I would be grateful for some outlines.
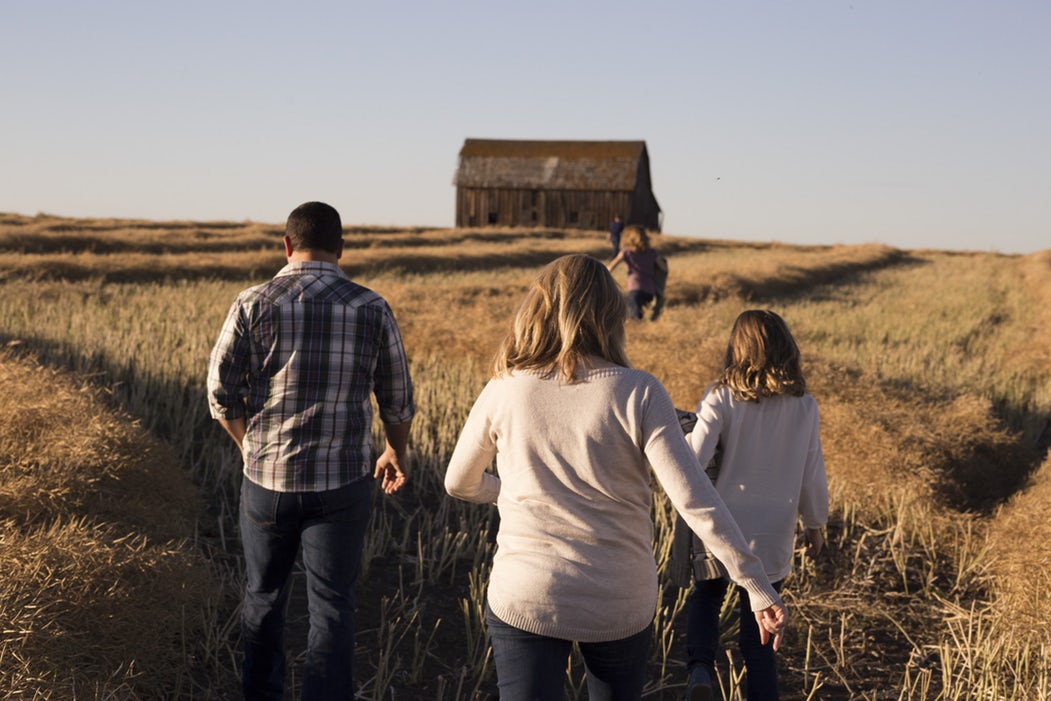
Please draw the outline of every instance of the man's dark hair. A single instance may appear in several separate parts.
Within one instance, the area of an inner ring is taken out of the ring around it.
[[[308,202],[299,206],[291,212],[286,223],[286,234],[291,241],[293,250],[321,250],[333,253],[338,253],[343,230],[340,216],[336,209],[329,205],[321,202]]]

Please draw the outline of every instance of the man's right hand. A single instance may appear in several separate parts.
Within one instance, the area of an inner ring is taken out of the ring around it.
[[[409,469],[408,458],[408,443],[411,421],[400,424],[389,424],[384,421],[384,428],[386,435],[386,444],[384,452],[377,460],[374,476],[380,483],[381,487],[385,493],[391,494],[397,491],[406,483]]]
[[[385,493],[391,494],[399,490],[407,482],[407,472],[406,459],[400,457],[395,450],[388,445],[384,452],[377,460],[374,476],[380,483],[381,487]]]

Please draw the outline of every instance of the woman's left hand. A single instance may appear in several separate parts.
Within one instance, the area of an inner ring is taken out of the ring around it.
[[[773,650],[778,650],[787,622],[787,614],[783,606],[774,605],[754,613],[759,629],[761,645],[765,645],[772,639]]]

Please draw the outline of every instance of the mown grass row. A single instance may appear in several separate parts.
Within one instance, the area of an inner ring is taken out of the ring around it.
[[[214,698],[230,697],[236,688],[229,650],[233,577],[225,558],[211,547],[210,525],[203,521],[204,501],[166,445],[114,407],[89,381],[66,372],[58,372],[5,349],[0,350],[0,383],[5,395],[0,407],[0,629],[0,688],[5,698],[64,699],[191,698],[203,691]]]

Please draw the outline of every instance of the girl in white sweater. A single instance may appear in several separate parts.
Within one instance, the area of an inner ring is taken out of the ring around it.
[[[754,552],[762,560],[765,573],[778,590],[791,569],[797,518],[802,518],[809,555],[816,556],[823,544],[822,528],[828,517],[828,490],[819,433],[819,418],[816,400],[807,393],[798,347],[782,317],[771,311],[751,310],[741,313],[733,326],[720,379],[710,387],[697,407],[697,422],[689,438],[700,465],[707,465],[719,451],[716,487]],[[688,600],[687,654],[690,673],[687,700],[706,701],[711,697],[711,677],[719,642],[719,613],[730,583],[724,578],[697,580]],[[761,643],[762,633],[748,617],[741,617],[739,645],[747,670],[748,700],[777,700],[778,696],[774,651]],[[740,589],[742,605],[747,607],[751,592]],[[706,535],[697,533],[707,546]]]
[[[625,302],[613,278],[600,261],[585,255],[570,255],[550,263],[532,283],[495,358],[492,377],[474,404],[450,461],[444,485],[451,495],[468,501],[497,504],[501,520],[487,597],[487,618],[501,701],[561,699],[572,642],[578,642],[586,664],[589,699],[640,699],[644,683],[657,596],[657,576],[652,547],[650,467],[693,530],[702,534],[734,580],[748,592],[763,639],[778,646],[785,622],[783,603],[684,440],[673,404],[663,386],[650,374],[631,368],[624,351]],[[487,470],[496,458],[496,473]]]

